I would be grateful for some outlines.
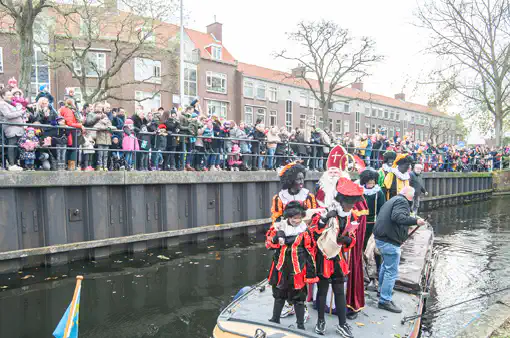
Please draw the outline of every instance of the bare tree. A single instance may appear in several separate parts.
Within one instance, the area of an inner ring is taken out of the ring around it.
[[[295,79],[304,81],[312,92],[320,107],[324,121],[328,121],[328,111],[330,106],[337,101],[337,97],[342,89],[355,82],[359,82],[363,77],[367,76],[369,67],[382,60],[382,56],[375,54],[375,44],[369,37],[364,37],[358,40],[352,38],[349,31],[340,27],[335,22],[322,20],[318,22],[299,22],[296,32],[288,33],[289,40],[297,42],[302,50],[296,55],[291,55],[286,49],[276,54],[277,58],[298,62],[299,71],[295,71],[292,75]],[[310,77],[317,80],[318,86],[314,82]]]
[[[501,145],[503,122],[510,112],[510,0],[436,0],[427,2],[418,9],[417,16],[421,26],[425,28],[431,33],[432,41],[429,50],[441,59],[444,66],[436,72],[436,80],[444,83],[450,88],[479,107],[478,113],[489,112],[494,118],[494,125],[496,144]]]
[[[140,99],[122,96],[122,87],[144,84],[154,84],[153,97],[161,92],[169,92],[176,78],[176,45],[170,38],[167,25],[163,20],[174,10],[172,2],[160,2],[148,0],[141,0],[126,2],[129,7],[126,11],[119,11],[115,8],[109,7],[109,2],[101,3],[84,0],[75,0],[72,4],[66,3],[55,7],[57,12],[54,47],[47,52],[46,56],[55,69],[62,68],[68,70],[78,81],[84,101],[89,103],[101,100],[112,99],[127,101],[150,99],[150,97]],[[129,66],[132,67],[135,61],[139,69],[146,69],[140,74],[135,74],[135,79],[123,76],[122,70]],[[160,62],[155,66],[153,59]]]
[[[20,87],[25,93],[26,98],[31,96],[31,85],[32,62],[34,55],[34,24],[38,16],[42,13],[45,8],[52,8],[53,2],[49,0],[0,0],[0,11],[2,12],[1,21],[12,28],[16,34],[18,40],[20,60],[21,66],[19,80]]]

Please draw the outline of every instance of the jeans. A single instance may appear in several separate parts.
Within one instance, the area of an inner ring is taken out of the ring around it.
[[[412,212],[416,215],[417,215],[420,205],[420,195],[415,195],[413,199]]]
[[[127,165],[131,167],[133,160],[133,152],[125,152],[124,154],[125,160]]]
[[[269,169],[271,169],[273,168],[274,160],[274,156],[276,149],[277,148],[267,148],[267,164],[266,164]]]
[[[157,150],[159,151],[152,152],[155,154],[154,159],[154,166],[158,169],[160,168],[160,164],[164,163],[163,162],[163,156],[161,150]]]
[[[108,152],[109,146],[107,145],[97,145],[97,166],[100,167],[107,167],[108,161]]]
[[[401,250],[400,246],[393,245],[393,244],[376,239],[376,245],[380,252],[382,256],[383,260],[381,268],[379,274],[379,286],[381,295],[380,298],[379,303],[383,303],[390,302],[392,299],[393,288],[398,277],[398,271],[400,260],[401,254]]]

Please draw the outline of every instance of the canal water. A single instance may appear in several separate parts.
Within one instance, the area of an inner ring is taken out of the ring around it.
[[[263,245],[263,236],[252,238],[243,237],[230,241],[212,241],[197,245],[184,245],[168,250],[160,250],[134,255],[119,255],[105,261],[78,261],[64,267],[31,269],[8,275],[0,275],[0,337],[50,337],[72,297],[76,275],[81,274],[85,276],[82,289],[80,309],[80,337],[179,337],[210,338],[219,311],[231,301],[234,294],[242,287],[256,283],[266,277],[270,257]],[[453,208],[446,208],[429,213],[436,232],[436,249],[439,254],[428,310],[434,310],[510,285],[510,198],[506,197]],[[426,317],[423,337],[451,337],[476,317],[501,295],[494,295]]]

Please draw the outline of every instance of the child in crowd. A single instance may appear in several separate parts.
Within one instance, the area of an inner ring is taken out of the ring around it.
[[[238,144],[234,143],[233,143],[232,147],[231,152],[228,157],[228,164],[229,166],[231,171],[239,171],[239,169],[243,162],[240,159],[240,148]]]
[[[82,151],[82,170],[85,171],[94,171],[94,169],[91,164],[93,158],[94,152],[95,154],[94,148],[95,142],[90,132],[86,131],[83,131],[82,134],[80,148]]]
[[[69,131],[63,127],[66,127],[66,122],[63,116],[57,116],[56,123],[59,127],[54,134],[51,139],[51,146],[58,149],[51,151],[55,156],[57,163],[57,170],[61,171],[65,170],[66,150],[68,142]]]
[[[97,154],[97,162],[96,171],[108,171],[108,150],[111,144],[111,135],[110,131],[116,128],[112,124],[108,116],[104,111],[98,114],[100,120],[95,123],[94,127],[98,129],[96,136],[96,145],[98,149]]]
[[[206,118],[203,116],[199,118],[198,124],[197,135],[195,142],[195,154],[193,167],[194,167],[196,171],[207,171],[207,163],[205,163],[205,155],[204,140],[203,136],[205,129],[205,122]]]
[[[36,158],[35,154],[36,150],[39,146],[39,140],[35,133],[35,129],[31,127],[26,129],[24,134],[19,141],[19,146],[21,149],[21,158],[24,162],[25,169],[29,171],[35,171],[34,165],[35,159]]]
[[[143,124],[140,128],[140,132],[138,138],[140,150],[143,151],[140,153],[141,161],[140,159],[141,169],[143,171],[148,171],[149,163],[149,153],[151,149],[152,134],[149,134],[147,125]]]
[[[122,156],[122,144],[120,140],[120,137],[116,134],[115,133],[112,137],[112,142],[109,149],[111,150],[110,155],[111,156],[109,169],[114,171],[118,171],[125,168],[125,165],[124,160]]]
[[[158,126],[157,133],[155,139],[155,151],[157,152],[155,157],[155,161],[154,165],[156,170],[162,170],[163,162],[163,156],[161,152],[166,151],[167,143],[167,137],[168,135],[165,124],[161,124]]]
[[[124,158],[126,162],[127,170],[131,170],[133,167],[133,156],[134,152],[140,150],[138,141],[135,134],[135,130],[133,120],[127,119],[124,126],[123,131],[124,131],[122,143],[122,149],[124,154]]]
[[[286,301],[294,305],[296,316],[298,329],[304,330],[305,312],[305,307],[304,303],[307,297],[307,283],[318,282],[315,269],[314,259],[311,254],[313,251],[313,241],[307,226],[302,219],[305,217],[305,208],[297,201],[290,201],[283,212],[283,219],[272,227],[266,236],[266,247],[269,249],[276,249],[273,256],[273,262],[270,270],[269,283],[272,287],[274,300],[273,314],[269,321],[279,324],[282,311]],[[300,272],[296,274],[294,264],[299,264]],[[297,256],[297,262],[292,258]],[[279,256],[283,255],[283,259]]]

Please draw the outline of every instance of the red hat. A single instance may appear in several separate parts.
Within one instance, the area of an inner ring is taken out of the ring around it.
[[[160,124],[158,127],[158,129],[165,129],[166,131],[167,128],[165,124]]]
[[[327,162],[327,168],[336,167],[344,171],[346,158],[341,162],[345,162],[344,163],[340,163],[342,159],[347,152],[341,145],[337,145],[330,151]]]
[[[337,192],[343,195],[348,196],[362,196],[364,192],[364,190],[360,185],[355,183],[349,179],[344,177],[340,177],[338,180],[337,187]]]

